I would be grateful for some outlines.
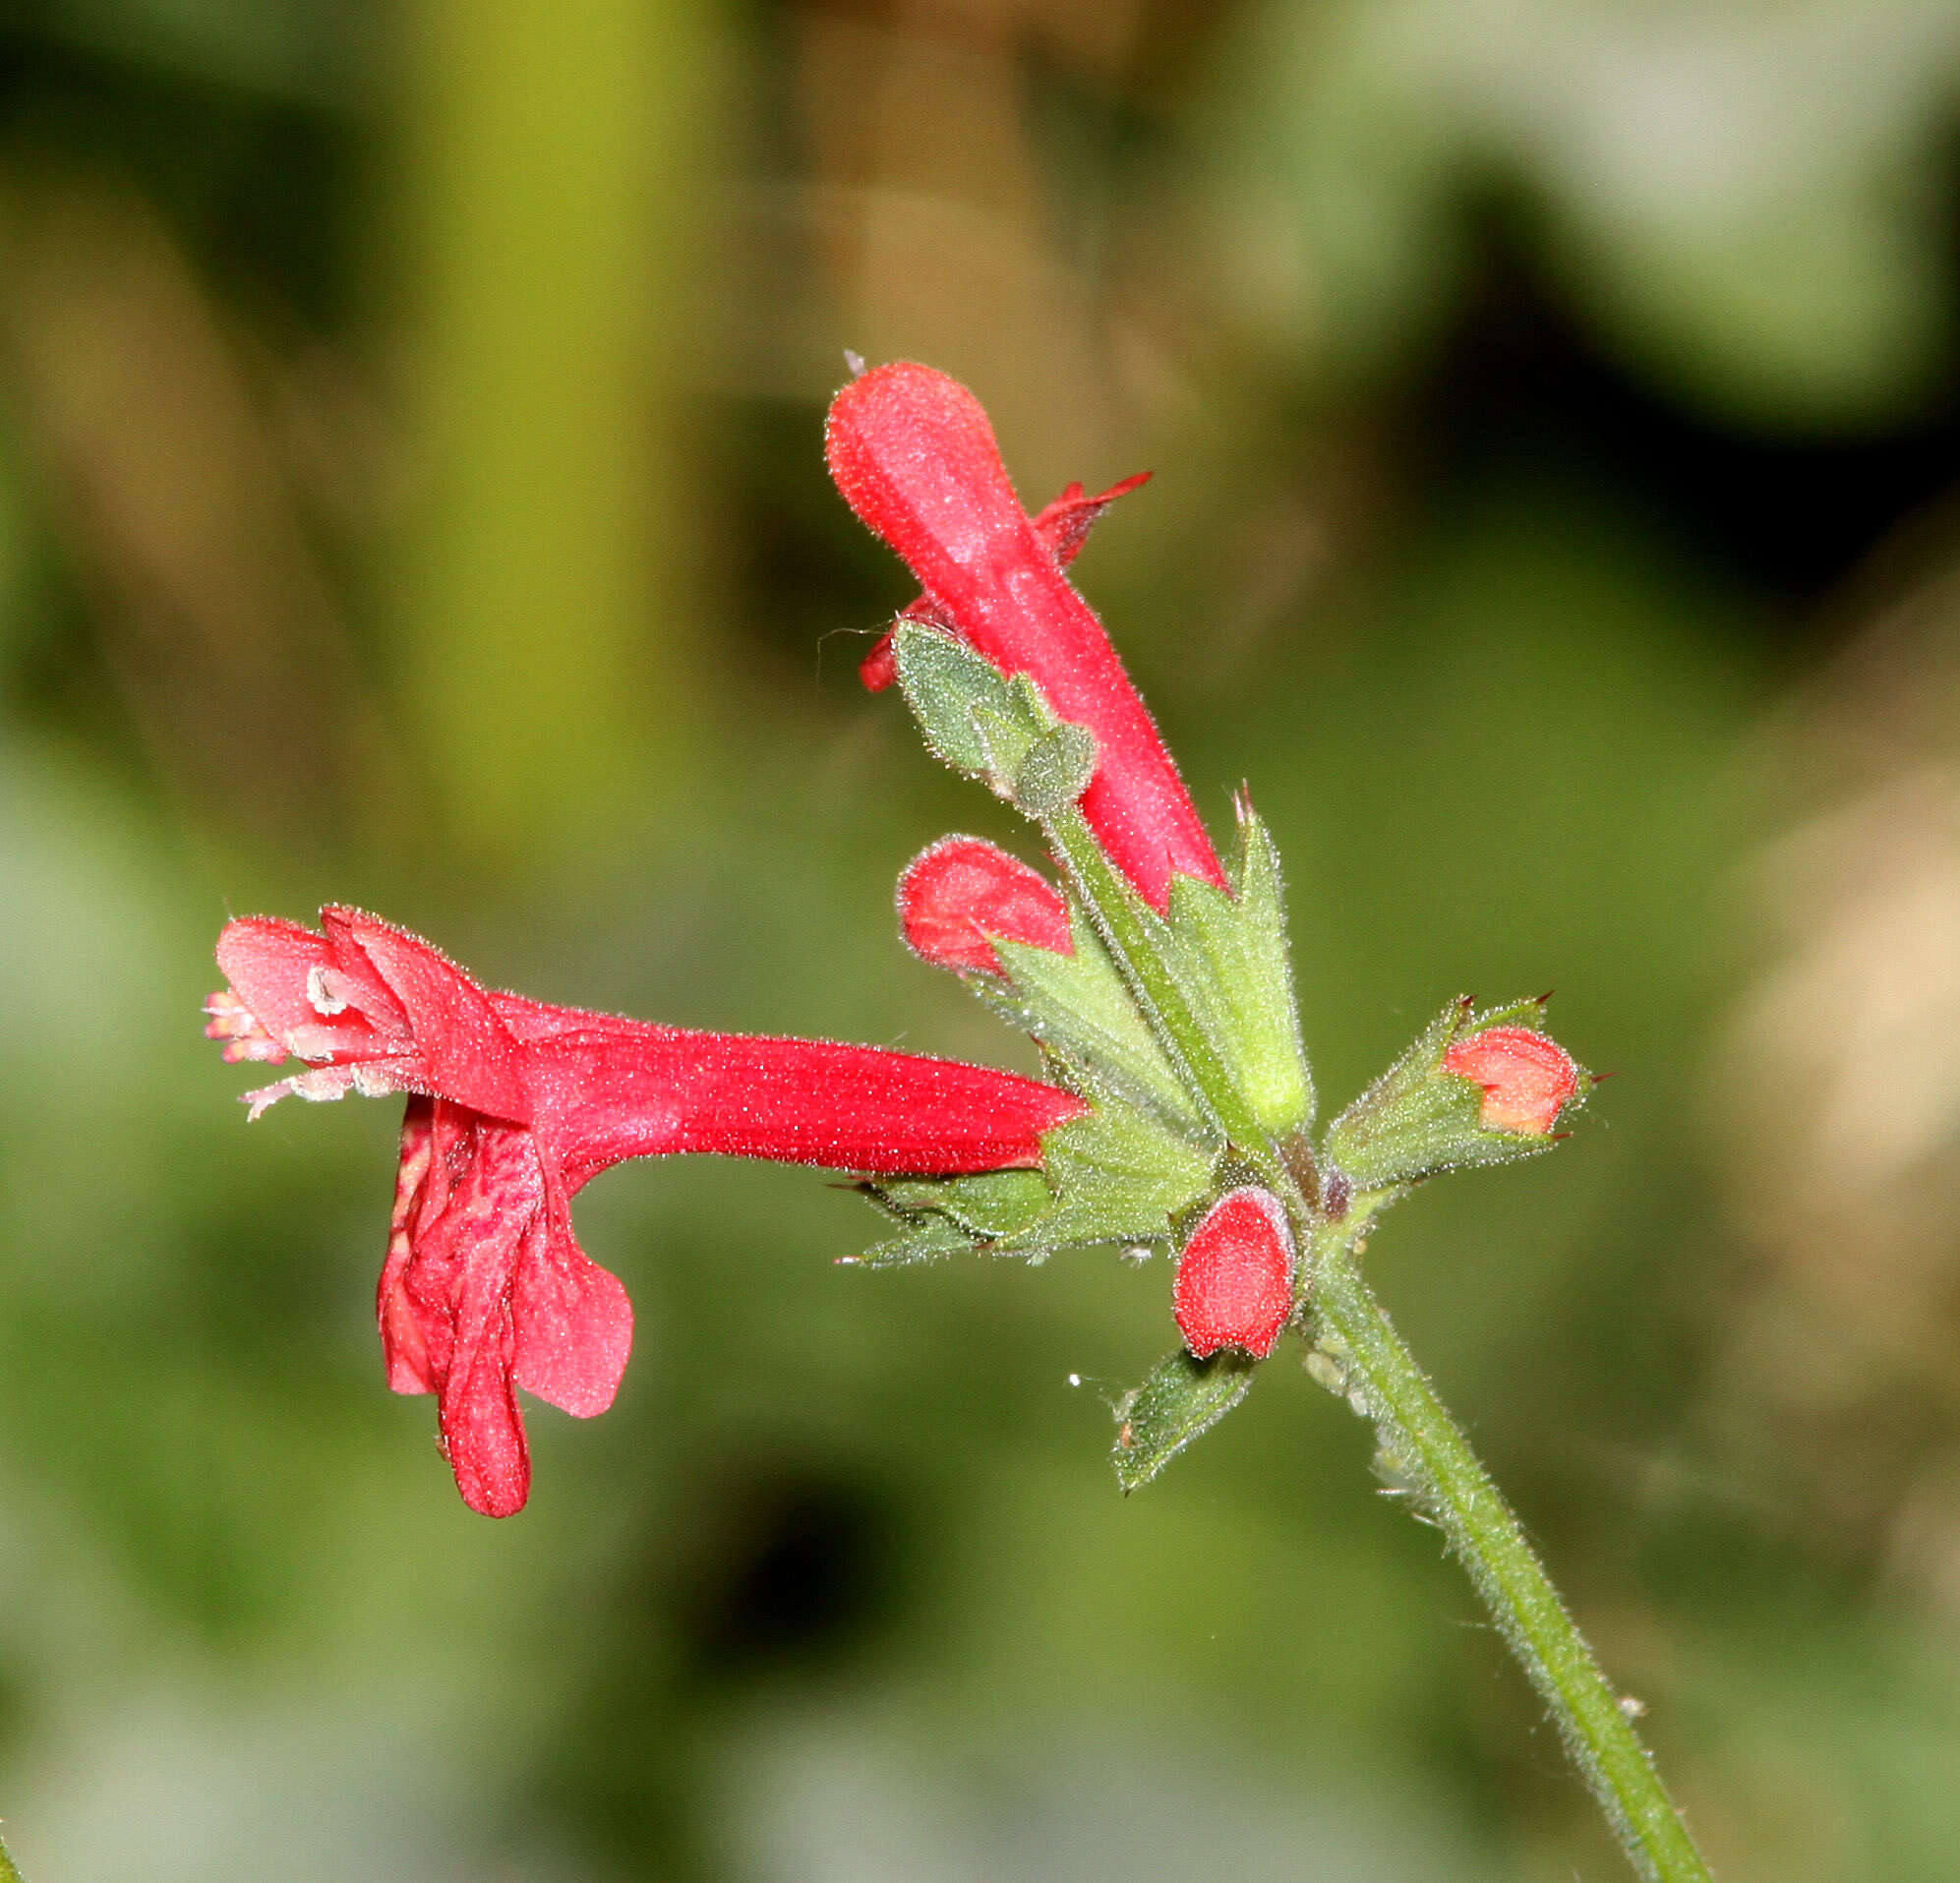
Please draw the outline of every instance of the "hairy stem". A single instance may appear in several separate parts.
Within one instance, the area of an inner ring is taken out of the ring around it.
[[[21,1874],[12,1861],[3,1844],[0,1844],[0,1883],[24,1883]]]
[[[1640,1739],[1506,1502],[1360,1275],[1354,1251],[1366,1219],[1352,1217],[1320,1225],[1313,1237],[1313,1291],[1322,1329],[1375,1421],[1387,1459],[1421,1508],[1442,1529],[1556,1722],[1567,1746],[1638,1873],[1648,1883],[1709,1883],[1710,1874]]]

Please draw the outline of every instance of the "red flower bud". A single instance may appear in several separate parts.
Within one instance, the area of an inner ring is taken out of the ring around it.
[[[1182,873],[1223,889],[1224,873],[1170,756],[1099,621],[1067,580],[1061,564],[1101,500],[1064,494],[1037,525],[1021,508],[980,401],[960,383],[923,366],[900,363],[875,368],[840,391],[831,409],[825,442],[832,478],[860,518],[899,554],[924,588],[923,608],[1003,674],[1028,674],[1061,719],[1088,729],[1098,740],[1099,766],[1081,799],[1083,814],[1107,855],[1158,912],[1167,910],[1171,876]],[[871,678],[883,677],[885,667],[874,649]]]
[[[1259,1360],[1268,1357],[1292,1311],[1294,1245],[1286,1212],[1277,1197],[1255,1185],[1229,1191],[1210,1210],[1188,1240],[1178,1262],[1173,1293],[1174,1316],[1193,1356],[1201,1360],[1225,1347],[1240,1348]]]
[[[900,880],[898,900],[906,943],[925,961],[960,971],[1002,972],[990,938],[1000,938],[1069,956],[1075,952],[1067,908],[1059,894],[1038,871],[991,844],[970,837],[952,836],[930,847],[909,865]]]
[[[1443,1057],[1446,1071],[1475,1082],[1485,1092],[1478,1120],[1482,1128],[1539,1137],[1549,1132],[1563,1107],[1576,1094],[1579,1073],[1570,1054],[1546,1035],[1518,1027],[1496,1027],[1455,1041]]]

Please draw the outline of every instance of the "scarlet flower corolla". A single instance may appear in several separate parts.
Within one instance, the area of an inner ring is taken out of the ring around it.
[[[1493,1027],[1454,1042],[1442,1061],[1447,1072],[1471,1080],[1484,1090],[1478,1121],[1486,1129],[1512,1132],[1523,1136],[1542,1136],[1550,1132],[1564,1106],[1577,1093],[1579,1069],[1563,1047],[1546,1035],[1522,1027]]]
[[[321,931],[263,916],[227,923],[216,952],[229,985],[209,999],[208,1030],[231,1061],[303,1061],[308,1069],[248,1095],[254,1118],[275,1099],[407,1091],[394,1214],[377,1304],[389,1384],[395,1391],[438,1393],[443,1445],[466,1502],[491,1516],[516,1511],[528,1496],[529,1462],[516,1386],[582,1418],[611,1404],[631,1343],[632,1311],[620,1281],[586,1258],[571,1233],[569,1199],[593,1176],[624,1158],[702,1150],[867,1172],[931,1176],[1039,1165],[1041,1134],[1088,1109],[1074,1094],[1032,1080],[951,1061],[832,1042],[709,1033],[657,1026],[487,990],[426,941],[354,909],[324,909]]]
[[[1182,873],[1222,889],[1226,882],[1216,852],[1163,741],[1099,619],[1069,582],[1062,566],[1100,506],[1125,487],[1094,500],[1064,493],[1045,529],[1026,514],[1012,487],[983,408],[966,386],[922,365],[896,363],[872,369],[843,388],[832,405],[826,430],[827,462],[839,490],[862,521],[903,558],[926,593],[910,614],[949,628],[1000,671],[1033,678],[1057,716],[1091,731],[1098,741],[1098,767],[1080,800],[1084,817],[1109,858],[1159,913],[1167,910],[1171,878]]]

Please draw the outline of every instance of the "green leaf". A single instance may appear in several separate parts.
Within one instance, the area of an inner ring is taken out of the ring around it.
[[[1221,1352],[1205,1361],[1197,1361],[1182,1347],[1159,1364],[1140,1386],[1124,1396],[1116,1408],[1117,1432],[1110,1458],[1125,1496],[1156,1478],[1171,1458],[1218,1422],[1241,1400],[1249,1388],[1257,1363],[1242,1354]]]

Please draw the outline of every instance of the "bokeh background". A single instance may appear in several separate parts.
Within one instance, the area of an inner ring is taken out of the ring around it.
[[[999,805],[934,768],[854,666],[908,582],[827,488],[818,429],[846,348],[938,364],[982,393],[1029,500],[1154,466],[1078,564],[1215,821],[1246,778],[1287,855],[1305,1022],[1325,1093],[1343,1103],[1449,996],[1557,992],[1561,1034],[1612,1083],[1558,1157],[1433,1187],[1389,1219],[1369,1256],[1385,1298],[1517,1502],[1730,1883],[1907,1883],[1953,1874],[1960,1811],[1960,6],[1912,0],[14,0],[0,36],[0,1811],[31,1882],[1138,1883],[1198,1873],[1328,1883],[1557,1883],[1623,1872],[1436,1534],[1375,1494],[1363,1428],[1283,1355],[1237,1416],[1127,1503],[1107,1471],[1108,1402],[1170,1346],[1167,1265],[1103,1255],[863,1276],[831,1265],[877,1230],[861,1204],[807,1173],[684,1160],[613,1172],[579,1202],[582,1239],[633,1291],[641,1333],[617,1409],[589,1426],[537,1410],[532,1505],[501,1525],[464,1510],[433,1446],[432,1406],[385,1392],[370,1308],[392,1179],[392,1105],[282,1106],[250,1131],[197,1015],[225,914],[358,901],[434,937],[496,984],[697,1026],[818,1032],[1023,1063],[1020,1045],[894,942],[889,889],[904,859],[950,827],[1024,842]]]

